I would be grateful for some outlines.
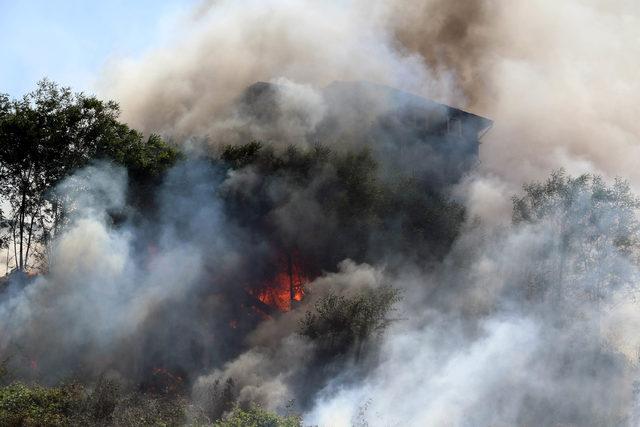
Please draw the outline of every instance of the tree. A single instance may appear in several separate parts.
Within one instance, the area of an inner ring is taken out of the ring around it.
[[[600,176],[587,174],[574,178],[566,175],[563,170],[553,172],[547,182],[524,185],[524,195],[513,197],[513,221],[517,224],[529,224],[540,227],[547,237],[545,247],[541,249],[541,265],[538,269],[538,282],[544,282],[543,287],[554,286],[556,297],[560,303],[568,294],[589,299],[597,304],[608,296],[610,291],[634,285],[637,279],[638,251],[640,247],[640,223],[637,218],[640,200],[631,193],[628,183],[617,178],[609,187]]]
[[[290,253],[295,250],[313,259],[320,268],[331,268],[346,257],[362,262],[375,262],[382,256],[393,253],[414,257],[422,262],[443,257],[448,251],[458,235],[465,218],[464,207],[450,199],[445,188],[441,194],[431,190],[428,182],[398,172],[397,177],[382,173],[374,153],[366,149],[345,147],[334,150],[320,144],[304,148],[292,146],[279,150],[266,143],[253,142],[245,145],[223,147],[220,158],[229,168],[252,177],[254,184],[251,192],[246,191],[246,187],[228,186],[224,194],[228,216],[265,232],[268,241],[275,241],[277,247]],[[276,222],[273,218],[296,217],[303,212],[314,211],[321,215],[307,215],[297,233],[273,229],[289,222]]]
[[[35,245],[45,246],[59,227],[64,214],[63,206],[52,190],[57,183],[77,169],[95,159],[107,159],[126,166],[135,178],[158,175],[177,160],[179,153],[154,134],[145,139],[141,133],[118,121],[119,107],[114,101],[102,101],[94,97],[71,91],[47,80],[41,80],[34,91],[19,99],[12,100],[6,95],[0,95],[0,196],[8,207],[7,224],[13,250],[14,264],[19,271],[29,269]]]
[[[228,145],[224,147],[221,153],[220,158],[234,169],[240,169],[253,163],[258,157],[259,152],[262,148],[262,144],[257,141],[253,141],[247,144],[237,145]]]
[[[366,290],[350,297],[330,293],[319,300],[315,305],[315,311],[308,311],[305,316],[300,322],[299,329],[300,334],[310,339],[315,343],[323,358],[327,356],[332,357],[354,352],[356,359],[360,358],[365,345],[370,338],[382,332],[393,321],[388,316],[394,305],[401,300],[399,290],[392,287],[386,286],[376,289]]]

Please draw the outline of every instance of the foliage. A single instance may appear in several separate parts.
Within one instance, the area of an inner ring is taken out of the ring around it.
[[[153,397],[137,393],[129,395],[119,402],[112,415],[112,425],[119,426],[133,427],[140,426],[171,426],[182,425],[185,423],[186,415],[185,410],[186,404],[182,399],[163,397]]]
[[[19,270],[27,270],[36,245],[46,245],[60,224],[63,213],[63,206],[51,189],[65,177],[78,168],[96,159],[107,159],[127,167],[132,178],[142,180],[157,177],[177,160],[179,153],[155,134],[145,139],[141,133],[118,121],[119,107],[114,101],[102,101],[94,97],[72,92],[49,81],[39,81],[37,88],[20,99],[12,100],[6,95],[0,96],[0,196],[10,208],[6,223],[13,245],[14,263]]]
[[[243,187],[230,189],[224,194],[231,217],[250,222],[252,227],[263,229],[271,241],[286,238],[278,246],[288,248],[297,248],[306,253],[314,251],[324,257],[335,257],[326,261],[330,266],[347,257],[361,261],[371,261],[378,251],[416,254],[421,259],[444,256],[459,233],[465,214],[462,206],[448,199],[444,193],[435,193],[428,184],[407,176],[381,178],[377,161],[371,151],[366,149],[352,149],[332,150],[319,144],[306,149],[293,146],[279,151],[272,146],[253,142],[245,145],[224,147],[220,158],[232,169],[250,174],[253,185],[250,192]],[[293,235],[274,230],[273,212],[287,212],[289,218],[303,214],[308,233],[331,232],[332,240],[324,242],[320,239],[309,239],[306,233]]]
[[[186,403],[176,395],[156,395],[126,390],[121,383],[113,379],[101,377],[97,381],[90,393],[86,394],[74,419],[74,423],[80,425],[102,425],[135,426],[143,425],[154,426],[170,426],[183,424],[186,417]]]
[[[460,233],[462,225],[465,220],[465,211],[464,206],[448,199],[445,195],[427,191],[414,178],[406,177],[394,184],[389,191],[392,195],[388,198],[384,218],[388,218],[388,227],[392,227],[393,221],[399,222],[400,228],[397,233],[396,239],[402,239],[400,246],[407,246],[418,254],[418,258],[421,262],[433,255],[437,257],[446,254]],[[429,253],[422,252],[416,242],[428,242]]]
[[[0,384],[4,381],[8,374],[7,364],[8,364],[9,359],[8,357],[0,361]]]
[[[547,287],[554,283],[558,298],[570,293],[596,301],[606,298],[608,291],[625,285],[632,286],[636,283],[636,268],[640,246],[640,223],[637,216],[640,205],[640,200],[632,194],[628,182],[618,179],[608,186],[600,176],[586,174],[574,178],[566,175],[563,170],[553,172],[547,182],[524,185],[524,195],[513,197],[513,220],[515,224],[527,224],[538,227],[547,239],[541,255],[541,265],[537,266],[536,281],[543,282],[542,287]]]
[[[307,337],[316,343],[322,356],[333,356],[355,351],[356,358],[360,356],[366,342],[375,334],[381,333],[393,321],[388,316],[393,307],[401,298],[399,290],[392,287],[385,286],[377,289],[368,289],[349,297],[331,293],[319,299],[315,306],[315,311],[308,311],[305,316],[300,322],[299,329],[300,334]]]
[[[234,403],[236,399],[235,383],[232,378],[229,378],[223,383],[217,378],[211,386],[210,385],[208,400],[204,409],[207,416],[210,420],[220,420],[224,414],[231,412],[234,408]]]
[[[302,426],[302,421],[300,417],[295,415],[281,416],[271,412],[266,411],[253,404],[249,409],[243,409],[236,407],[227,418],[214,424],[215,427],[298,427]]]
[[[239,169],[249,165],[254,162],[258,155],[258,152],[262,149],[262,144],[256,141],[249,142],[251,143],[240,145],[229,145],[224,147],[221,154],[221,159],[230,165],[233,169]]]
[[[349,222],[363,222],[368,223],[378,220],[379,213],[376,211],[385,195],[385,189],[377,177],[377,163],[367,149],[356,152],[348,152],[343,155],[334,157],[334,164],[337,179],[340,184],[332,197],[331,206],[336,212],[338,216]]]
[[[187,425],[187,405],[185,401],[177,397],[147,395],[139,392],[125,392],[119,384],[110,380],[100,379],[91,392],[78,385],[68,385],[53,387],[16,383],[0,388],[0,425],[10,427],[26,426],[111,425],[124,427],[147,426],[166,426]],[[218,427],[301,427],[301,417],[294,415],[280,416],[262,409],[258,406],[253,405],[246,409],[230,406],[226,419],[220,419],[212,424],[203,418],[191,418],[193,425],[212,425]]]
[[[95,421],[110,421],[115,410],[121,398],[122,390],[120,385],[115,381],[102,377],[97,380],[92,392],[87,397],[84,402],[83,409],[83,413],[88,420]]]
[[[38,386],[28,386],[18,382],[8,386],[0,388],[0,425],[7,426],[64,426],[69,425],[81,398],[81,389],[76,386],[68,386],[49,388]]]
[[[135,392],[126,392],[114,381],[100,379],[91,392],[78,385],[68,385],[53,387],[16,383],[0,388],[0,426],[56,426],[79,425],[154,426],[165,426],[184,425],[186,418],[186,404],[181,398],[165,396],[161,397]]]

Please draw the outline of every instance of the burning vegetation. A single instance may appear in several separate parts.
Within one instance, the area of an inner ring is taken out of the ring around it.
[[[214,373],[247,351],[247,339],[265,325],[286,322],[282,332],[296,336],[307,360],[290,373],[298,411],[312,404],[312,389],[320,390],[334,374],[347,367],[351,358],[361,361],[375,356],[375,343],[391,320],[388,315],[399,300],[399,292],[371,277],[348,289],[319,283],[342,262],[376,263],[394,253],[436,261],[444,256],[459,232],[465,210],[435,186],[430,174],[387,176],[379,167],[377,146],[339,150],[320,144],[305,148],[258,142],[224,145],[205,158],[187,158],[155,136],[147,140],[116,121],[117,107],[43,82],[24,104],[6,99],[1,130],[3,171],[22,176],[14,188],[8,183],[17,221],[6,221],[8,253],[16,271],[5,279],[0,297],[3,317],[20,310],[30,289],[50,296],[58,308],[42,311],[0,340],[0,349],[13,379],[31,379],[53,384],[71,379],[83,385],[72,400],[99,399],[104,407],[91,416],[114,423],[118,405],[131,405],[123,394],[107,398],[105,394],[135,390],[154,399],[183,398],[206,382],[205,373],[213,369],[213,384],[226,383],[221,400],[203,414],[212,421],[233,412],[234,402],[245,406],[263,401],[245,396],[247,383],[230,375]],[[280,122],[277,104],[282,87],[261,84],[250,87],[238,102],[238,110],[255,122],[263,120],[260,111],[269,112],[271,123]],[[13,153],[9,139],[28,132],[21,117],[28,115],[80,118],[66,122],[61,129],[44,129],[28,138],[32,148]],[[377,86],[347,85],[343,89],[352,88],[351,101],[372,96],[382,103],[405,94]],[[430,137],[446,138],[440,129],[449,119],[442,109],[430,119],[440,127],[432,136],[427,122],[422,123],[422,142],[443,151]],[[405,118],[388,115],[371,125],[371,133],[382,127],[387,137],[406,128]],[[42,335],[44,325],[63,322],[73,331],[64,334],[73,340],[58,346],[59,334]],[[21,170],[11,163],[16,158],[41,168],[34,178],[20,175]],[[48,132],[85,135],[78,141],[61,138],[58,146],[48,146]],[[402,114],[416,116],[436,107],[410,98],[411,109]],[[61,165],[54,168],[39,158],[46,148],[59,153]],[[111,371],[116,373],[129,384],[120,384],[118,378],[92,384]],[[68,256],[85,260],[67,272]],[[64,166],[65,152],[83,149]],[[60,417],[76,417],[77,409],[63,409]],[[128,259],[120,257],[123,246],[131,251]],[[465,134],[461,128],[451,135],[459,140]],[[339,126],[325,140],[339,137]],[[322,133],[334,126],[328,117]],[[85,282],[96,273],[104,278]],[[269,346],[287,337],[275,336]],[[474,133],[466,144],[477,144]],[[74,313],[67,321],[57,316]],[[57,298],[71,298],[70,306]],[[166,280],[174,280],[183,285],[169,285]],[[125,334],[120,322],[132,329]],[[336,96],[331,86],[327,96]],[[91,271],[101,265],[102,273]]]
[[[302,266],[295,255],[288,254],[281,257],[278,264],[278,270],[275,276],[271,280],[267,280],[258,290],[254,291],[258,300],[271,307],[276,308],[281,311],[289,311],[296,302],[301,302],[304,295],[304,287],[310,282],[309,278],[302,269]]]
[[[291,86],[258,82],[245,90],[227,109],[228,138],[202,145],[197,153],[183,151],[155,136],[147,138],[117,121],[118,107],[44,82],[22,102],[2,97],[0,124],[0,166],[4,179],[2,189],[9,203],[2,222],[8,265],[15,270],[0,282],[0,319],[5,331],[0,337],[0,423],[6,425],[301,425],[303,421],[332,426],[334,410],[341,424],[385,424],[397,416],[407,425],[462,423],[460,414],[469,414],[476,425],[590,424],[611,425],[635,419],[634,368],[610,327],[617,319],[611,314],[636,292],[640,230],[637,214],[640,203],[622,179],[610,185],[596,175],[570,176],[558,170],[546,182],[529,184],[513,200],[513,224],[491,227],[467,213],[465,195],[481,179],[473,176],[481,137],[492,124],[487,119],[376,84],[337,82],[317,91],[327,110],[302,137],[304,143],[290,143],[291,129],[311,121],[309,108],[290,109]],[[578,397],[569,392],[587,378],[594,396]],[[489,397],[514,406],[506,413],[486,409]],[[603,399],[612,390],[621,390],[613,399]],[[47,126],[35,126],[33,117],[43,119]],[[417,396],[401,400],[408,389]]]

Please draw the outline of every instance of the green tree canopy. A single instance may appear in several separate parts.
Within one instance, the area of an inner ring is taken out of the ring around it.
[[[640,205],[640,200],[633,195],[627,182],[617,179],[609,186],[601,176],[586,174],[575,177],[567,176],[563,170],[553,172],[547,182],[535,182],[524,186],[524,193],[513,198],[513,221],[517,224],[529,224],[542,227],[542,231],[548,236],[540,258],[540,265],[536,269],[536,281],[544,288],[551,286],[555,288],[557,297],[561,299],[568,294],[585,297],[593,301],[599,301],[605,298],[612,289],[627,285],[632,287],[636,282],[637,258],[640,247],[640,223],[637,216]]]
[[[308,311],[299,324],[299,333],[312,340],[323,357],[333,357],[345,354],[353,351],[356,358],[360,357],[366,343],[376,334],[382,333],[392,320],[389,316],[395,304],[401,300],[400,290],[389,286],[365,290],[351,296],[338,295],[332,292],[318,300],[313,311]]]
[[[72,91],[47,80],[41,80],[34,91],[27,94],[22,99],[10,99],[8,95],[0,95],[0,195],[4,202],[6,213],[5,230],[9,235],[9,244],[16,268],[20,270],[28,269],[35,244],[45,244],[58,225],[62,207],[49,190],[76,169],[95,159],[106,159],[125,166],[135,180],[157,176],[175,162],[179,155],[177,151],[155,134],[146,138],[139,132],[118,121],[119,107],[114,101],[102,101],[95,97]]]

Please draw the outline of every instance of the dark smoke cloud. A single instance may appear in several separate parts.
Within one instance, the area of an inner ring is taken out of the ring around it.
[[[429,67],[438,72],[446,73],[454,72],[457,85],[462,89],[470,105],[474,105],[490,96],[493,82],[487,56],[495,46],[500,34],[495,30],[498,19],[498,7],[495,2],[481,1],[455,2],[442,0],[438,1],[393,1],[389,18],[390,24],[400,48],[419,53]]]

